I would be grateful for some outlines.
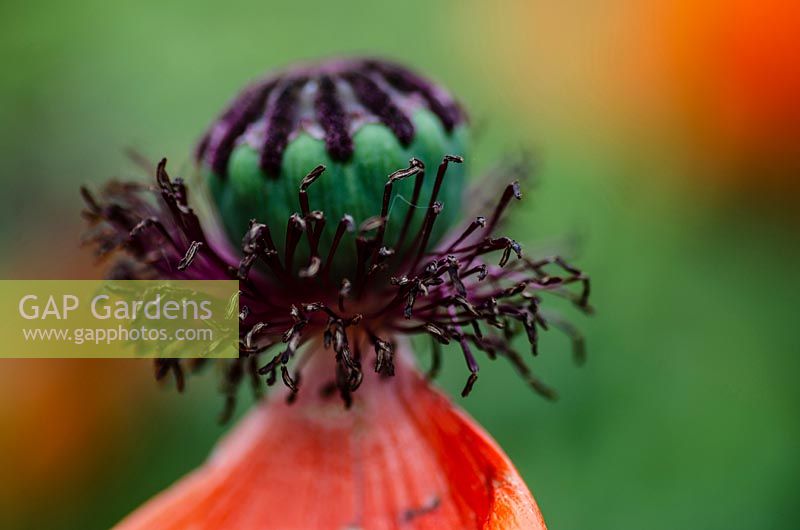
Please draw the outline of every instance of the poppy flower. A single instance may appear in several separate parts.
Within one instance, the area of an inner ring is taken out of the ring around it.
[[[445,89],[401,66],[381,60],[354,58],[297,66],[253,84],[238,95],[200,141],[196,154],[201,187],[217,214],[201,221],[184,180],[170,178],[163,159],[156,169],[156,187],[112,183],[98,197],[83,189],[90,235],[100,255],[119,255],[111,274],[116,278],[237,279],[241,282],[239,358],[220,360],[225,404],[221,419],[230,418],[239,385],[246,379],[257,393],[280,380],[286,390],[273,392],[219,446],[207,464],[120,523],[125,528],[545,528],[538,507],[513,466],[491,438],[428,383],[439,367],[444,343],[458,345],[469,373],[462,394],[467,397],[479,377],[478,352],[507,359],[534,390],[550,398],[555,393],[534,376],[523,356],[511,346],[515,335],[525,335],[535,356],[539,333],[551,324],[571,336],[580,357],[583,340],[572,325],[542,308],[545,294],[564,296],[588,312],[589,280],[585,274],[559,257],[529,259],[515,240],[496,235],[508,204],[521,198],[519,181],[508,182],[491,205],[491,182],[487,177],[464,202],[464,159],[469,135],[466,113]],[[434,363],[427,378],[416,369],[408,339],[412,334],[431,338]],[[181,390],[185,371],[199,369],[204,360],[158,359],[156,377],[173,374]],[[488,209],[488,217],[468,211]]]

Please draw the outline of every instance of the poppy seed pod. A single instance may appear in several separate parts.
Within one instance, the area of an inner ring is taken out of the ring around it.
[[[435,168],[446,154],[461,158],[466,154],[469,132],[463,110],[443,88],[403,67],[386,61],[356,58],[331,60],[311,65],[298,66],[274,74],[245,88],[211,126],[197,147],[197,160],[230,239],[238,244],[253,218],[268,226],[281,226],[295,210],[297,191],[303,183],[321,176],[307,197],[311,211],[324,211],[329,223],[321,230],[319,245],[328,247],[335,237],[337,220],[348,217],[356,228],[375,215],[375,204],[382,202],[386,176],[410,163],[412,172],[397,179],[389,199],[384,236],[386,243],[397,242],[399,235],[418,232],[424,215],[412,215],[407,226],[403,226],[410,209],[419,203],[428,204],[436,179],[419,177],[412,169]],[[428,244],[434,245],[459,216],[465,170],[464,166],[450,168],[436,197],[443,208]],[[354,253],[342,253],[331,266],[342,273],[352,264],[338,263]],[[286,233],[280,232],[272,234],[279,249],[285,244]],[[298,264],[308,257],[304,247],[297,251]]]

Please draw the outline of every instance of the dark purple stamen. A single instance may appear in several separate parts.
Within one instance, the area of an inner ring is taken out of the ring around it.
[[[394,359],[394,345],[387,341],[381,339],[370,330],[368,328],[367,332],[374,349],[376,358],[375,363],[375,372],[379,373],[385,376],[393,376],[395,371],[393,359]]]
[[[354,222],[352,217],[346,214],[340,221],[337,227],[323,270],[324,275],[327,276],[327,274],[330,270],[332,263],[341,240],[346,231],[352,231],[354,227]]]
[[[264,375],[269,386],[281,379],[290,390],[290,402],[300,390],[302,358],[297,351],[306,343],[316,340],[334,351],[336,363],[333,386],[348,407],[363,378],[363,354],[374,351],[374,369],[384,377],[394,373],[394,341],[398,334],[426,334],[434,340],[432,375],[440,368],[440,344],[459,343],[469,374],[462,395],[468,395],[478,379],[479,365],[476,353],[483,352],[491,359],[504,356],[535,391],[550,398],[555,394],[532,374],[525,361],[510,345],[514,335],[524,335],[536,356],[540,336],[550,325],[566,334],[572,343],[575,359],[581,362],[586,352],[583,338],[572,324],[542,310],[545,293],[565,297],[581,310],[590,313],[588,276],[558,256],[534,260],[524,257],[520,246],[514,239],[493,234],[512,199],[521,197],[518,182],[508,185],[489,220],[477,217],[439,249],[426,248],[442,205],[437,199],[449,163],[461,161],[455,157],[445,157],[439,167],[424,219],[416,233],[408,233],[412,248],[401,253],[403,233],[394,241],[386,241],[385,223],[394,181],[415,176],[415,188],[423,189],[424,167],[418,160],[387,177],[383,201],[356,232],[351,216],[342,217],[330,247],[320,249],[320,228],[325,222],[324,212],[310,211],[308,196],[324,168],[317,167],[302,181],[299,191],[300,212],[288,217],[286,228],[286,243],[278,249],[267,226],[253,221],[242,241],[240,261],[232,261],[211,244],[188,202],[188,191],[180,179],[170,180],[163,160],[156,169],[156,188],[118,184],[109,185],[99,200],[85,189],[81,191],[87,206],[84,215],[96,229],[86,237],[102,255],[124,248],[128,254],[114,274],[126,278],[173,278],[177,279],[240,278],[240,359],[226,361],[224,373],[225,417],[229,417],[235,402],[235,389],[248,373],[251,380]],[[356,251],[348,277],[334,283],[329,270],[345,236],[354,238]],[[158,359],[156,366],[158,379],[172,373],[181,389],[184,384],[184,368],[192,369],[200,364],[173,359]],[[299,268],[294,265],[295,251],[305,232],[312,252],[308,263]],[[153,190],[161,201],[156,204],[142,195]],[[413,204],[420,202],[419,192],[414,192]],[[489,253],[499,254],[499,259],[486,259]],[[271,355],[271,360],[264,365],[264,355]],[[260,259],[267,267],[254,267]]]
[[[428,243],[432,233],[435,217],[439,215],[444,205],[437,200],[443,180],[450,163],[463,163],[463,158],[459,156],[445,155],[438,168],[432,192],[429,201],[428,206],[422,227],[421,237],[415,239],[411,247],[412,251],[419,242],[418,257],[411,268],[416,268],[419,264],[427,249]]]
[[[431,365],[426,375],[428,379],[434,379],[438,374],[440,370],[441,366],[441,362],[442,352],[441,343],[434,338],[431,341],[431,353],[432,357],[431,361]]]
[[[194,241],[190,245],[185,254],[177,264],[177,270],[182,271],[189,267],[194,261],[200,248],[202,247],[203,243],[198,241]]]
[[[518,181],[514,181],[506,187],[502,196],[496,207],[491,219],[486,226],[485,231],[488,234],[493,231],[512,198],[519,200],[522,198]]]
[[[471,235],[479,228],[486,226],[486,219],[483,217],[477,217],[456,240],[448,247],[447,251],[449,252],[456,248],[466,239]]]
[[[376,221],[377,232],[375,237],[368,241],[366,245],[362,243],[360,248],[362,248],[366,251],[372,250],[371,260],[372,264],[368,270],[367,279],[372,276],[375,272],[381,268],[385,258],[394,254],[394,250],[388,248],[383,246],[384,238],[388,220],[388,215],[393,188],[395,182],[424,172],[424,164],[418,159],[412,157],[409,161],[409,168],[398,170],[390,174],[384,187],[384,192],[381,207],[381,212]],[[362,291],[367,288],[366,280],[361,286]],[[366,258],[363,264],[366,267]],[[401,244],[399,238],[397,244]]]
[[[412,159],[416,164],[420,166],[420,171],[416,174],[413,192],[409,207],[404,220],[396,245],[396,251],[401,253],[404,249],[405,241],[413,218],[417,210],[423,182],[425,175],[425,168],[421,161],[417,159]]]
[[[295,213],[291,215],[287,225],[286,240],[284,258],[284,268],[291,273],[293,270],[293,262],[294,254],[302,234],[306,229],[306,223],[301,216]]]
[[[155,216],[141,220],[129,233],[130,238],[134,239],[143,231],[154,227],[174,249],[178,249],[178,247],[171,235],[160,221]],[[82,187],[82,192],[87,190]]]
[[[303,216],[306,217],[310,214],[310,208],[308,198],[308,189],[320,176],[327,168],[323,165],[319,165],[302,179],[299,194],[299,200]]]

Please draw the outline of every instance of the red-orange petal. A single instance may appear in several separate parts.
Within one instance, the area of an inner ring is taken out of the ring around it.
[[[337,397],[323,398],[318,391],[331,368],[307,366],[299,399],[291,406],[276,398],[254,409],[226,438],[203,466],[156,497],[119,524],[116,530],[236,529],[313,530],[546,529],[538,507],[518,473],[497,444],[471,419],[425,381],[405,355],[399,355],[396,377],[383,379],[369,372],[354,398],[353,408],[345,410]],[[330,352],[320,352],[319,358],[329,358]],[[318,366],[328,361],[311,361]]]

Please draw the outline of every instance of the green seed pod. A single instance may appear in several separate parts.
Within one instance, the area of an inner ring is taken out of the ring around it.
[[[434,206],[431,197],[437,183],[436,172],[446,155],[465,156],[469,137],[465,114],[445,90],[398,65],[369,59],[346,59],[299,67],[273,75],[245,89],[211,127],[197,149],[197,160],[230,239],[238,246],[253,219],[267,226],[278,250],[293,244],[287,222],[297,224],[296,231],[306,230],[304,220],[316,211],[324,212],[325,223],[320,227],[318,249],[330,249],[342,219],[352,220],[352,228],[385,230],[382,240],[388,252],[402,253],[413,247],[412,237],[420,232],[427,212]],[[465,169],[462,164],[450,166],[435,197],[438,217],[427,246],[434,244],[459,216]],[[353,252],[340,252],[331,264],[332,270],[344,273],[353,268]],[[294,267],[305,267],[312,252],[305,243],[297,245]],[[383,204],[385,187],[390,174],[407,167],[411,170],[393,182],[388,205]],[[302,183],[311,172],[305,188],[309,211],[305,211],[299,195]],[[311,173],[321,164],[325,168],[323,174]],[[385,227],[378,219],[385,210]],[[340,244],[353,245],[351,237]],[[419,174],[423,165],[426,176]]]

